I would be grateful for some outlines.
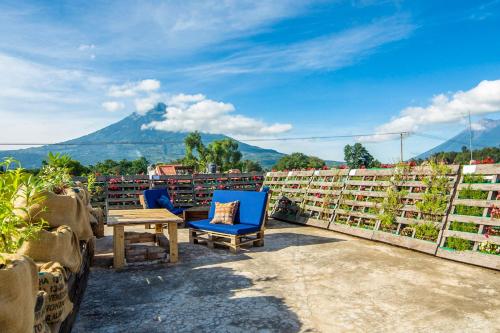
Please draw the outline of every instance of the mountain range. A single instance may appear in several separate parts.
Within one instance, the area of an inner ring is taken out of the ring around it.
[[[482,119],[482,120],[472,125],[472,149],[474,150],[489,147],[500,147],[500,120]],[[469,130],[464,130],[455,136],[435,147],[415,157],[417,159],[425,159],[436,153],[443,152],[457,151],[457,152],[461,151],[463,146],[469,147],[469,143],[470,135]]]
[[[7,157],[12,157],[20,161],[24,168],[38,168],[49,151],[67,153],[73,158],[85,165],[94,165],[98,162],[108,159],[119,160],[125,159],[133,160],[143,156],[152,163],[171,161],[183,157],[185,152],[184,139],[189,133],[172,132],[150,129],[141,129],[142,125],[155,121],[163,121],[166,108],[166,104],[161,103],[143,115],[134,113],[115,123],[87,135],[71,140],[62,142],[62,145],[53,145],[14,150],[0,151],[0,159]],[[272,149],[266,149],[244,143],[239,141],[239,150],[243,153],[243,158],[259,162],[264,168],[271,168],[284,154]],[[216,140],[220,140],[229,137],[221,134],[213,134],[201,133],[203,144],[208,144]],[[130,144],[112,144],[118,142],[133,142]]]

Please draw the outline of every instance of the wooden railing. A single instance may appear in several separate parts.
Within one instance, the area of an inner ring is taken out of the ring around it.
[[[442,214],[430,215],[417,209],[428,189],[424,180],[431,172],[430,167],[414,167],[405,177],[404,181],[397,187],[404,192],[401,207],[395,217],[395,222],[389,225],[381,223],[382,206],[387,197],[387,191],[395,176],[395,169],[342,169],[307,171],[271,172],[266,174],[264,184],[272,189],[270,208],[274,217],[286,221],[328,229],[368,239],[387,243],[451,259],[500,270],[500,255],[492,253],[496,247],[500,249],[500,216],[492,215],[492,207],[500,207],[500,164],[461,167],[457,165],[448,166],[448,187],[443,194],[447,204]],[[416,232],[418,225],[436,229],[433,233],[423,235]],[[472,199],[464,195],[465,188],[469,196],[472,189],[480,199]],[[470,184],[463,180],[469,179],[473,175],[482,182]],[[460,247],[457,251],[457,237]]]

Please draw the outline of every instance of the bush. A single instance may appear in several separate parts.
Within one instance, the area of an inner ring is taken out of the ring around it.
[[[461,251],[472,250],[473,246],[473,242],[463,239],[455,237],[448,237],[446,242],[446,246],[449,248],[454,249],[458,251]]]
[[[434,223],[423,223],[416,226],[415,227],[415,238],[416,238],[429,241],[436,241],[440,232]]]
[[[455,214],[461,215],[472,216],[478,216],[478,217],[482,216],[484,208],[482,207],[471,206],[461,205],[456,205],[455,208]]]

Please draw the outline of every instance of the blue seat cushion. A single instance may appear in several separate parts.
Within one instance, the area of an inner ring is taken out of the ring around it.
[[[168,210],[171,211],[175,208],[174,206],[168,197],[164,195],[161,195],[156,201],[159,206]]]
[[[240,203],[234,220],[235,225],[239,223],[256,226],[260,228],[264,220],[268,193],[264,192],[243,191],[223,190],[215,190],[212,198],[212,202],[209,213],[209,219],[213,218],[215,211],[215,202],[227,203],[238,200]]]
[[[261,228],[258,226],[241,223],[231,225],[227,224],[210,224],[210,218],[205,220],[193,221],[187,222],[187,227],[200,230],[211,231],[226,234],[237,235],[241,235],[258,232]]]
[[[158,208],[164,208],[159,205],[157,201],[160,197],[165,196],[170,199],[169,196],[168,191],[165,189],[152,189],[148,190],[145,190],[143,193],[145,201],[147,208],[151,209]]]

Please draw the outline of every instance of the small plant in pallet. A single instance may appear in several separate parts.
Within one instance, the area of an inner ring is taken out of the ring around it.
[[[439,234],[439,230],[436,225],[435,223],[429,222],[425,222],[427,223],[422,223],[415,226],[415,238],[435,242],[437,239]]]
[[[488,196],[488,192],[480,190],[474,190],[469,184],[469,186],[459,191],[458,199],[467,199],[482,200],[486,200]]]
[[[483,207],[472,206],[460,205],[456,205],[455,208],[455,214],[462,215],[471,216],[475,216],[479,217],[482,216],[483,212]]]
[[[500,255],[500,245],[492,243],[488,241],[485,241],[480,244],[478,248],[480,253],[481,252],[491,254]]]
[[[446,247],[459,251],[463,251],[472,250],[473,246],[473,242],[471,241],[455,237],[448,237],[446,241]]]
[[[410,167],[403,163],[399,163],[394,171],[394,174],[390,181],[391,185],[386,188],[386,197],[381,204],[379,210],[378,218],[380,222],[381,229],[385,231],[392,231],[397,223],[396,219],[404,205],[404,199],[408,192],[407,190],[403,190],[402,186],[407,179],[410,171]]]
[[[481,175],[469,174],[465,174],[463,178],[463,183],[473,184],[476,183],[488,183],[488,180],[486,179]]]
[[[429,165],[432,172],[421,180],[426,186],[426,190],[422,197],[422,201],[416,203],[417,208],[422,214],[425,219],[437,222],[440,222],[446,211],[447,205],[447,196],[450,187],[449,180],[447,176],[451,170],[446,165],[437,163],[432,160]]]

